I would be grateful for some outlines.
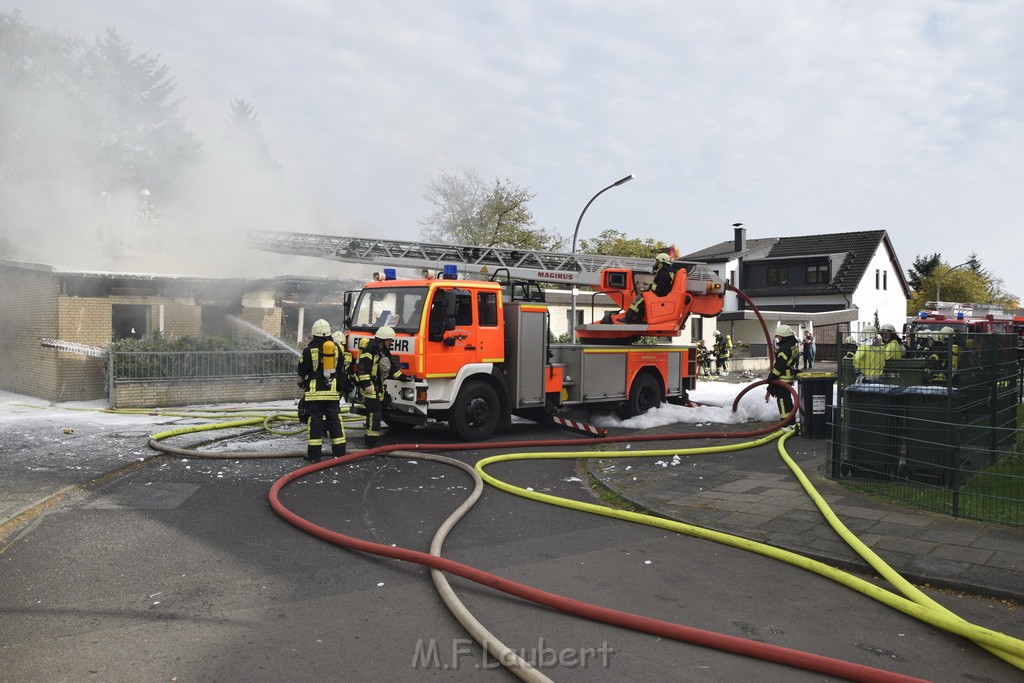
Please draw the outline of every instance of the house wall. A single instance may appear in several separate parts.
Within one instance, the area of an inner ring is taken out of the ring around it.
[[[889,255],[884,244],[880,244],[869,265],[860,284],[852,296],[852,301],[859,311],[859,318],[851,324],[851,330],[858,331],[868,324],[873,324],[877,310],[879,324],[892,323],[900,330],[906,319],[907,300],[900,284],[900,274],[897,266]],[[876,270],[878,274],[878,283],[876,288]]]
[[[60,352],[40,345],[40,338],[56,338],[58,334],[58,281],[51,269],[44,267],[20,267],[0,264],[0,330],[0,389],[45,398],[58,395],[59,378],[58,363]]]

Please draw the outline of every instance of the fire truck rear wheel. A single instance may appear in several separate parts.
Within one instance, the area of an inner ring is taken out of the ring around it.
[[[450,417],[450,425],[460,438],[467,441],[479,441],[487,439],[494,433],[500,419],[500,403],[497,393],[491,385],[483,381],[469,381],[461,390],[451,410]]]
[[[622,416],[626,418],[635,417],[660,406],[664,394],[658,381],[649,374],[640,374],[634,380],[630,394],[622,411]]]

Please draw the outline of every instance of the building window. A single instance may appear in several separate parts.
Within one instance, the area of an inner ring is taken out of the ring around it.
[[[883,290],[887,290],[887,270],[885,270],[884,272],[883,270],[882,281],[882,288]]]
[[[730,270],[730,273],[729,284],[733,285],[738,287],[738,284],[736,276],[736,270]]]
[[[876,290],[881,288],[880,287],[880,270],[876,268],[875,273],[875,284]]]
[[[128,338],[141,339],[148,333],[150,308],[146,305],[112,304],[112,341]]]
[[[830,280],[829,265],[808,265],[806,271],[806,280],[807,284],[827,284]]]
[[[788,271],[788,267],[769,267],[767,270],[767,285],[789,285]]]

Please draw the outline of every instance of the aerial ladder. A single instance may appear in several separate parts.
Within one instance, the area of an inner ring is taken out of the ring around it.
[[[444,266],[455,266],[460,273],[497,281],[505,277],[506,287],[513,295],[518,291],[521,298],[544,297],[538,283],[590,288],[606,295],[621,309],[620,313],[607,316],[601,321],[576,327],[577,337],[593,343],[630,343],[641,336],[672,338],[678,336],[690,314],[714,316],[721,312],[725,285],[719,276],[702,264],[675,261],[671,265],[676,274],[673,286],[667,297],[644,291],[650,282],[655,259],[572,253],[549,252],[501,247],[436,243],[262,230],[249,230],[242,237],[253,248],[273,253],[307,256],[357,264],[375,264],[441,273]],[[623,322],[624,312],[637,295],[644,296],[646,323],[628,324]]]

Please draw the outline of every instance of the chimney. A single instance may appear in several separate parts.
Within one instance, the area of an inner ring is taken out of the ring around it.
[[[734,231],[734,251],[739,252],[744,250],[746,245],[746,229],[744,228],[742,223],[733,223]]]

